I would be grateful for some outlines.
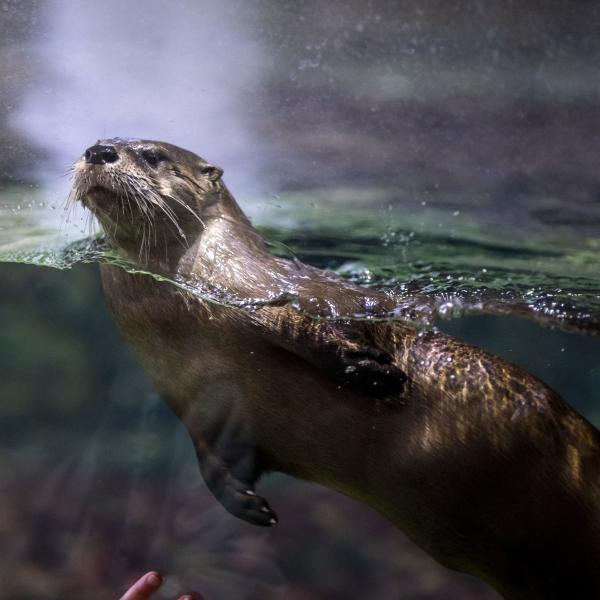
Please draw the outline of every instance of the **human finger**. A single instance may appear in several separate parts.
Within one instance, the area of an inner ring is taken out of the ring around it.
[[[147,573],[135,582],[119,600],[147,600],[159,589],[162,584],[162,576],[157,572],[154,571]]]

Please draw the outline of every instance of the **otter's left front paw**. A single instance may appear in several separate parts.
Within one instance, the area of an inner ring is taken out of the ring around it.
[[[402,396],[408,379],[406,374],[395,364],[390,356],[382,352],[366,348],[355,351],[344,351],[341,355],[342,363],[338,370],[337,374],[342,383],[362,393],[378,399],[398,398]]]

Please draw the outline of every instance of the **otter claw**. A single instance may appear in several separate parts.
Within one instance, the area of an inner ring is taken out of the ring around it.
[[[219,498],[225,508],[233,515],[257,526],[273,526],[278,522],[275,514],[264,499],[255,493],[250,495],[246,494],[243,495],[235,492],[227,498],[223,497]]]
[[[264,498],[256,494],[254,487],[262,472],[253,450],[238,440],[235,444],[230,441],[228,446],[225,442],[221,441],[217,452],[208,444],[204,442],[197,445],[196,449],[201,471],[208,488],[225,509],[233,515],[252,524],[260,526],[273,526],[277,521],[277,517]]]
[[[243,483],[226,471],[224,475],[221,471],[221,477],[217,479],[208,479],[209,488],[226,510],[235,516],[254,525],[261,526],[271,526],[277,523],[277,517],[270,507],[266,500],[247,487],[248,483]]]

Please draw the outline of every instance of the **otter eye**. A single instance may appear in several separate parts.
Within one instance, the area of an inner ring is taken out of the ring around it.
[[[141,152],[141,155],[148,164],[150,166],[155,169],[159,164],[167,159],[166,155],[163,154],[150,149],[146,149]]]

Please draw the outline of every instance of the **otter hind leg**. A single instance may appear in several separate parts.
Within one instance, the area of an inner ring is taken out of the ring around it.
[[[201,402],[183,416],[183,420],[192,438],[203,477],[210,491],[229,513],[256,526],[274,526],[278,521],[277,516],[264,498],[256,494],[255,485],[265,470],[265,465],[253,440],[252,427],[237,408],[236,396],[227,385],[213,387]]]
[[[197,454],[202,474],[209,490],[228,512],[241,519],[258,526],[272,526],[278,523],[277,516],[264,498],[255,493],[255,484],[260,476],[254,460],[250,457],[253,453],[247,454],[241,459],[229,464],[220,456],[205,448],[201,450],[198,444],[196,444]]]

